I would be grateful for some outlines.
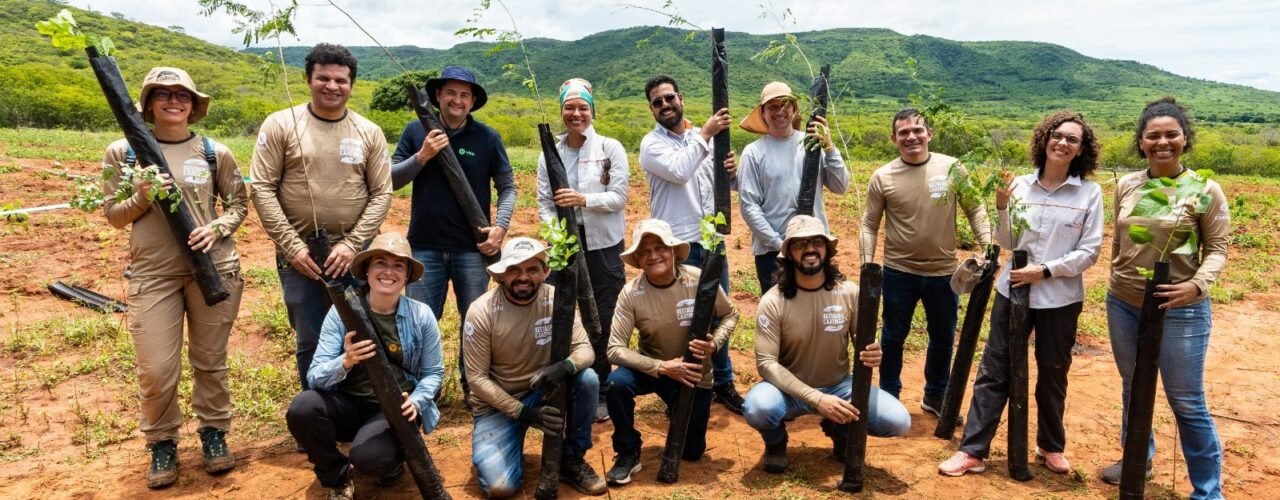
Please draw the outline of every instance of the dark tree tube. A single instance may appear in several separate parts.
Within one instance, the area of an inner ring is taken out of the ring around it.
[[[375,332],[362,299],[350,288],[337,280],[326,282],[326,290],[346,329],[356,331],[353,341],[372,340],[376,347],[374,357],[361,362],[356,368],[364,370],[378,401],[378,405],[403,451],[408,468],[422,497],[430,499],[449,499],[450,495],[445,490],[437,469],[422,438],[420,427],[403,416],[401,406],[404,400],[393,369],[380,338]]]
[[[577,302],[583,325],[593,346],[598,342],[608,342],[608,334],[600,323],[598,311],[585,258],[574,257],[574,264],[577,268],[577,288],[581,293],[577,293]],[[549,184],[553,193],[558,189],[569,188],[566,170],[555,146],[555,142],[548,124],[538,124],[540,144],[545,160]],[[586,235],[580,231],[581,225],[573,208],[557,207],[557,216],[566,221],[566,227],[586,249]]]
[[[844,472],[842,478],[837,484],[838,490],[855,493],[863,491],[864,479],[863,472],[868,431],[869,411],[869,400],[871,385],[872,370],[859,361],[858,355],[875,341],[879,305],[882,294],[882,267],[874,263],[866,263],[861,266],[857,316],[854,335],[851,339],[853,346],[853,382],[850,402],[858,409],[860,418],[849,424],[849,437],[846,443]]]
[[[578,295],[577,287],[576,266],[570,265],[559,271],[555,271],[556,281],[559,285],[555,287],[552,318],[552,337],[548,365],[562,362],[570,355],[572,334],[575,312],[575,296]],[[538,485],[535,491],[535,498],[540,500],[555,499],[558,495],[559,474],[564,442],[564,429],[559,432],[543,434],[541,465]],[[567,397],[569,380],[564,380],[552,394],[544,395],[547,404],[559,410],[565,417],[566,426],[573,422],[567,411]],[[582,261],[580,252],[572,258]]]
[[[135,153],[139,166],[155,166],[161,173],[172,176],[158,143],[131,98],[114,58],[106,56],[99,56],[95,47],[86,47],[89,61],[110,108],[128,143]],[[230,297],[230,293],[226,288],[209,254],[192,250],[187,243],[190,235],[198,226],[186,204],[172,199],[158,200],[163,217],[193,272],[195,281],[200,289],[206,305],[213,306]]]
[[[445,147],[434,158],[439,160],[448,185],[469,224],[473,227],[473,235],[477,244],[485,242],[487,238],[486,234],[480,231],[480,228],[489,227],[490,223],[465,176],[455,153],[451,147]],[[430,107],[428,96],[410,82],[406,88],[411,105],[426,133],[435,130],[444,130],[442,123]],[[482,256],[489,263],[497,262],[498,254]]]
[[[817,194],[820,187],[821,158],[822,150],[820,146],[814,149],[806,150],[802,172],[800,190],[797,196],[797,214],[815,215]],[[810,88],[810,96],[814,103],[814,108],[808,123],[814,123],[814,118],[821,117],[826,118],[826,109],[829,103],[829,85],[830,65],[822,65],[818,78],[815,78]]]
[[[1026,481],[1033,478],[1028,462],[1028,340],[1030,328],[1029,319],[1029,304],[1030,284],[1019,287],[1010,287],[1010,295],[1009,342],[1008,347],[1010,378],[1008,416],[1008,469],[1011,478],[1020,481]],[[1028,264],[1028,253],[1023,250],[1015,250],[1011,269],[1020,269]]]
[[[708,252],[707,257],[703,264],[695,298],[693,314],[687,334],[687,340],[705,340],[712,326],[716,301],[720,287],[725,256],[719,251]],[[684,450],[696,388],[681,385],[674,404],[659,471],[656,477],[659,481],[670,484],[678,481],[680,460]],[[700,372],[705,374],[710,367],[712,355],[708,353],[700,362],[702,366]],[[688,363],[699,362],[687,348],[682,360]]]
[[[938,438],[950,440],[959,421],[960,407],[964,399],[973,362],[973,358],[993,287],[995,271],[999,268],[998,256],[1001,249],[993,244],[988,249],[984,266],[978,282],[970,293],[952,367],[939,418],[934,434]]]
[[[1122,463],[1120,499],[1142,499],[1144,494],[1149,447],[1162,341],[1164,333],[1165,310],[1158,307],[1165,301],[1154,296],[1157,286],[1170,283],[1170,263],[1166,261],[1156,262],[1154,280],[1147,280],[1138,330],[1138,346],[1127,411]]]
[[[714,209],[716,213],[724,213],[725,223],[716,227],[719,234],[731,234],[731,224],[730,175],[724,165],[730,150],[730,132],[728,127],[714,135],[713,165],[714,169]],[[724,44],[724,28],[712,28],[712,113],[729,107],[727,56]]]

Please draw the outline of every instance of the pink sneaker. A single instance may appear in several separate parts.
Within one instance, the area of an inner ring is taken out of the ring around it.
[[[1070,464],[1062,452],[1046,452],[1037,447],[1036,452],[1037,457],[1043,461],[1045,467],[1051,471],[1060,474],[1064,474],[1070,472]]]
[[[963,475],[968,472],[972,472],[979,473],[985,471],[985,467],[984,460],[961,451],[957,451],[953,456],[939,465],[938,468],[940,474],[953,477],[958,477]]]

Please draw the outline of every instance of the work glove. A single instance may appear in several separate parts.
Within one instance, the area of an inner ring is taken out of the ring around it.
[[[525,406],[521,411],[518,417],[519,421],[531,427],[536,427],[547,433],[558,433],[563,429],[564,423],[564,419],[561,412],[557,408],[543,405],[537,406]]]
[[[540,391],[542,395],[548,396],[554,393],[567,378],[575,373],[576,368],[570,359],[566,359],[561,362],[549,365],[540,370],[534,376],[531,380],[531,385],[533,389]]]

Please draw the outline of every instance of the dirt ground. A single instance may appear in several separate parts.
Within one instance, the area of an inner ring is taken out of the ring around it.
[[[121,382],[121,374],[134,369],[128,363],[44,384],[32,373],[72,365],[97,353],[71,349],[41,357],[24,356],[11,348],[0,351],[0,498],[128,498],[152,496],[195,498],[320,498],[322,493],[303,454],[294,453],[291,439],[277,426],[274,431],[233,432],[228,439],[238,461],[234,471],[214,478],[203,473],[194,421],[188,417],[180,446],[181,478],[174,487],[159,493],[145,489],[147,454],[134,422],[136,388]],[[923,380],[922,351],[910,352],[904,371],[903,399],[914,420],[908,438],[868,440],[866,495],[915,498],[1114,497],[1118,490],[1097,479],[1100,469],[1119,458],[1120,384],[1103,328],[1101,335],[1080,335],[1071,376],[1066,418],[1072,474],[1057,475],[1035,465],[1035,480],[1017,483],[1006,475],[1005,432],[997,434],[987,472],[949,479],[938,475],[935,467],[957,447],[932,436],[936,419],[919,408]],[[1280,370],[1274,361],[1280,350],[1280,297],[1272,289],[1214,308],[1214,326],[1205,377],[1208,398],[1224,448],[1224,484],[1228,497],[1280,498],[1280,456],[1264,451],[1280,437]],[[629,486],[610,489],[611,498],[819,498],[844,496],[834,488],[843,466],[828,458],[830,442],[820,431],[817,417],[802,417],[790,425],[791,470],[782,475],[765,474],[760,466],[763,441],[741,418],[716,405],[712,412],[707,455],[699,462],[682,464],[680,483],[671,486],[655,481],[666,425],[661,403],[652,397],[639,404],[639,427],[644,436],[643,469]],[[69,209],[34,214],[24,228],[0,222],[1,347],[11,345],[22,327],[50,318],[91,316],[93,312],[53,298],[43,287],[56,279],[75,282],[115,297],[123,297],[129,232],[111,228],[99,214],[87,216]],[[425,439],[453,497],[481,497],[470,461],[471,422],[456,404],[445,408],[440,428]],[[55,167],[43,160],[17,160],[23,171],[0,175],[0,200],[20,199],[25,207],[66,202],[74,188],[68,180],[48,173]],[[1157,497],[1186,496],[1190,488],[1167,402],[1157,398],[1155,424],[1159,450],[1148,494]],[[837,258],[851,280],[856,280],[857,194],[827,195],[827,206],[841,246]],[[265,332],[251,317],[256,305],[271,299],[263,289],[248,286],[230,350],[248,357],[264,356]],[[274,251],[252,212],[238,237],[244,269],[272,267]],[[729,258],[735,280],[754,280],[749,233],[735,206]],[[594,425],[594,447],[586,457],[602,475],[613,460],[610,422]],[[417,493],[411,480],[385,490],[363,477],[355,484],[360,498],[414,498]],[[733,351],[739,390],[745,393],[758,378],[752,351]],[[540,440],[532,433],[526,441],[525,495],[531,497],[538,467]],[[534,234],[537,215],[525,195],[517,211],[512,235]],[[646,190],[634,169],[628,222],[647,216]],[[125,429],[125,438],[101,445],[81,435],[86,421],[108,429]],[[409,212],[409,199],[396,197],[385,230],[405,230]],[[733,296],[745,317],[753,317],[758,298],[737,284]],[[1087,287],[1105,281],[1109,246],[1105,244],[1102,259],[1086,276]],[[1105,324],[1103,310],[1088,306],[1085,315]],[[94,165],[71,163],[70,169],[89,173]],[[572,489],[561,487],[564,499],[579,496]],[[527,194],[533,179],[518,179]]]

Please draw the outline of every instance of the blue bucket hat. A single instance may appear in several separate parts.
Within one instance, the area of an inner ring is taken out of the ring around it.
[[[470,84],[472,88],[474,96],[474,104],[471,112],[477,111],[482,108],[487,101],[487,94],[483,87],[478,84],[474,75],[471,71],[459,66],[447,66],[441,72],[438,78],[429,79],[424,87],[432,106],[439,107],[436,96],[437,91],[449,80],[455,80]]]

